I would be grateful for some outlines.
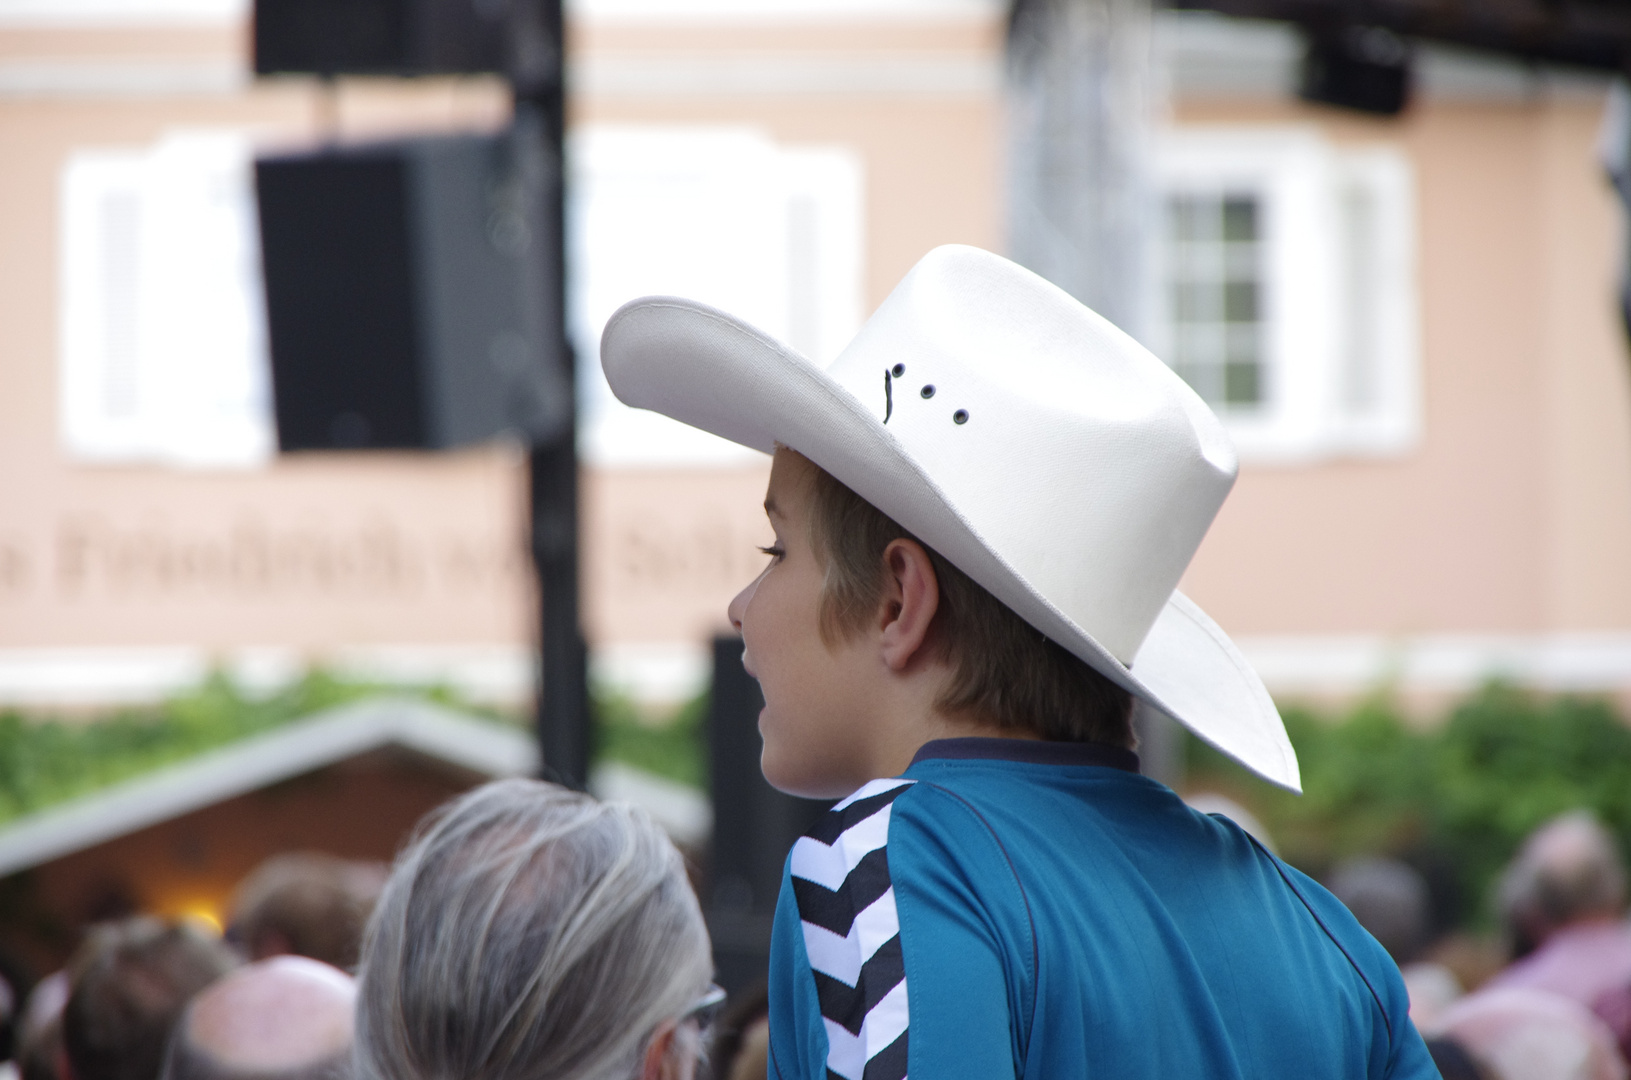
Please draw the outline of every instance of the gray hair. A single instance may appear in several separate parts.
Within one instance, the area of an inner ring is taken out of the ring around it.
[[[1537,930],[1544,934],[1591,915],[1618,916],[1625,903],[1626,873],[1615,840],[1589,811],[1574,811],[1555,818],[1531,834],[1501,878],[1498,894],[1499,912],[1508,926],[1531,934]]]
[[[706,929],[678,852],[645,812],[532,780],[505,780],[479,787],[432,813],[398,859],[368,926],[363,948],[356,1022],[357,1080],[624,1080],[637,1074],[646,1045],[658,1024],[681,1016],[707,986],[712,966]]]

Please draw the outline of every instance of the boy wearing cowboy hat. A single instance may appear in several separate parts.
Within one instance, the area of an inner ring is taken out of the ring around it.
[[[729,606],[766,703],[760,718],[765,776],[783,791],[842,800],[790,853],[772,939],[771,1077],[873,1080],[918,1077],[1435,1077],[1396,968],[1337,901],[1230,823],[1190,811],[1169,789],[1138,775],[1130,718],[1133,707],[1161,710],[1265,779],[1298,791],[1297,760],[1265,688],[1222,631],[1174,588],[1235,478],[1235,454],[1217,419],[1170,368],[1068,295],[1020,267],[972,247],[942,247],[924,257],[827,371],[736,319],[692,301],[653,297],[629,303],[609,320],[601,347],[607,377],[618,397],[775,456],[765,507],[776,536],[769,566]]]

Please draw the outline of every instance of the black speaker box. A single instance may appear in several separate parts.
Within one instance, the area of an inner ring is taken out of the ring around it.
[[[713,679],[709,702],[708,733],[714,826],[705,907],[714,950],[717,980],[732,993],[767,977],[770,933],[784,863],[792,844],[812,826],[832,803],[798,798],[778,792],[765,781],[760,768],[761,739],[756,722],[764,703],[757,682],[745,672],[742,662],[743,641],[734,635],[717,637],[713,643]]]
[[[294,73],[400,75],[504,72],[506,55],[505,29],[511,3],[518,0],[255,0],[253,23],[256,74]]]
[[[1411,58],[1408,44],[1389,31],[1375,27],[1348,27],[1335,31],[1324,31],[1308,34],[1298,94],[1305,100],[1388,117],[1399,114],[1408,103],[1411,85]]]
[[[259,160],[256,177],[276,416],[280,446],[283,451],[346,448],[445,448],[476,442],[504,433],[540,443],[564,429],[570,413],[560,312],[551,308],[539,244],[560,243],[544,221],[535,172],[512,160],[512,143],[502,136],[460,136],[395,142]]]

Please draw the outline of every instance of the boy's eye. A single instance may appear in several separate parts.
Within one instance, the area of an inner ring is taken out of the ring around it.
[[[766,555],[776,559],[782,558],[785,554],[784,549],[779,546],[761,546],[757,549]]]

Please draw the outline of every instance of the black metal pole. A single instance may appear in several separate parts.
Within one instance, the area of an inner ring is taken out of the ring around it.
[[[533,206],[537,314],[547,354],[543,359],[560,373],[560,385],[573,405],[563,430],[533,446],[530,453],[530,539],[539,590],[540,685],[535,713],[544,777],[579,789],[585,786],[592,747],[585,649],[581,631],[579,596],[578,463],[576,453],[575,364],[565,328],[564,103],[561,0],[512,0],[509,33],[509,78],[514,98],[513,161],[523,190]]]
[[[577,463],[570,432],[564,441],[534,448],[530,454],[533,553],[540,592],[540,677],[536,717],[543,777],[581,790],[586,783],[592,747],[585,651],[579,620],[577,549]]]

